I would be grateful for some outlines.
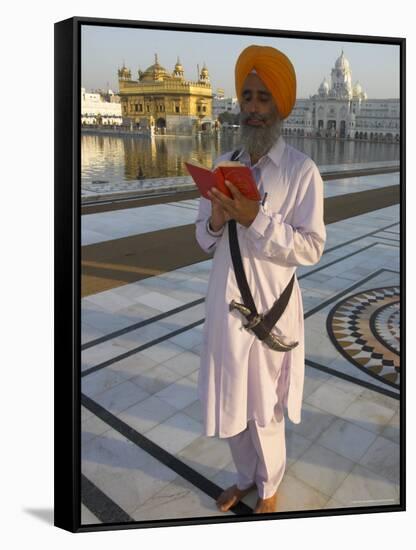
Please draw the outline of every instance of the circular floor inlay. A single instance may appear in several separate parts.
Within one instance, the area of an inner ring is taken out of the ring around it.
[[[400,353],[400,302],[395,302],[387,305],[379,309],[373,316],[373,325],[375,334],[381,342],[393,351],[393,352]]]
[[[330,339],[343,356],[356,366],[370,375],[396,388],[400,388],[400,287],[394,286],[367,290],[349,297],[338,303],[330,312],[327,319],[327,328]]]

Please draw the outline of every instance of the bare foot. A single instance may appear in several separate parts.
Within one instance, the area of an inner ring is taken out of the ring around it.
[[[277,494],[277,490],[276,493],[271,497],[264,499],[258,498],[254,512],[255,513],[267,513],[276,512]]]
[[[225,512],[238,503],[241,498],[248,494],[251,490],[255,488],[254,484],[248,488],[244,490],[239,490],[236,484],[232,486],[223,491],[217,500],[216,503],[220,511]]]

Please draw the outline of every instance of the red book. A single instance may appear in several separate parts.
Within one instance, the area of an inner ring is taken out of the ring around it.
[[[207,192],[214,186],[225,195],[232,199],[232,195],[225,183],[226,179],[236,186],[243,195],[249,199],[259,201],[260,195],[258,190],[250,168],[236,161],[225,161],[217,166],[214,170],[210,170],[198,164],[185,162],[186,167],[200,191],[201,195],[208,199]]]

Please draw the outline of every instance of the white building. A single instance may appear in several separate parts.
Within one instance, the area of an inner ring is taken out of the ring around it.
[[[236,114],[240,112],[238,100],[236,97],[224,97],[224,94],[218,93],[213,95],[212,104],[213,118],[215,121],[220,113],[228,112],[232,114]]]
[[[297,99],[292,113],[283,123],[283,135],[334,137],[353,139],[376,140],[395,142],[400,140],[400,99],[368,99],[359,82],[352,86],[352,71],[343,51],[331,72],[330,84],[325,77],[316,94],[311,96],[307,99]]]
[[[86,92],[85,88],[81,88],[81,125],[122,125],[122,116],[121,105],[112,91],[108,90],[105,98],[102,93],[90,93]]]

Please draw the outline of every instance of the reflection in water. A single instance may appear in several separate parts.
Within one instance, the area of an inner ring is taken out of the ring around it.
[[[183,162],[193,159],[208,167],[212,166],[214,159],[223,153],[238,147],[238,135],[234,132],[223,132],[216,136],[166,137],[148,138],[124,136],[120,137],[91,135],[81,135],[81,160],[82,182],[107,181],[111,183],[136,180],[141,177],[152,178],[183,176],[188,175]],[[396,160],[400,159],[400,144],[345,141],[289,137],[285,136],[285,141],[313,158],[318,165]]]

